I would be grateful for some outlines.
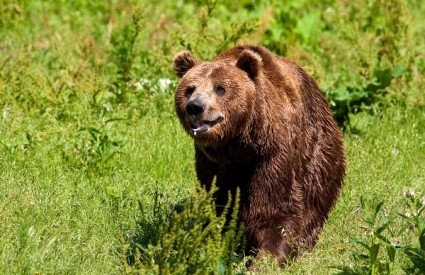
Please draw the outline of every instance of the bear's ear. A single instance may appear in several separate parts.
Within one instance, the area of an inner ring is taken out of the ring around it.
[[[179,53],[174,57],[173,62],[173,67],[177,76],[181,78],[185,75],[184,74],[192,68],[199,63],[189,51],[184,51]]]
[[[253,79],[257,76],[259,71],[262,64],[262,60],[261,56],[254,52],[248,49],[245,49],[239,54],[237,62],[236,61],[236,66],[242,70],[243,70],[248,73],[249,77]]]

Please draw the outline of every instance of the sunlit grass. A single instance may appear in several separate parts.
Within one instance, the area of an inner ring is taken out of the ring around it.
[[[180,2],[164,1],[154,6],[133,1],[86,2],[7,1],[0,5],[0,266],[0,274],[117,274],[129,271],[126,252],[140,244],[135,239],[141,231],[140,221],[154,224],[154,207],[161,207],[165,225],[174,225],[164,216],[180,202],[195,196],[196,182],[192,142],[182,129],[174,113],[173,92],[176,80],[172,74],[171,59],[174,53],[184,48],[191,48],[200,57],[211,57],[220,49],[250,34],[255,22],[266,9],[263,2],[253,6],[242,1],[238,7],[229,2],[215,7],[192,3],[179,6]],[[256,262],[256,271],[261,274],[328,274],[336,271],[336,267],[355,265],[350,256],[359,249],[348,240],[350,235],[368,240],[364,234],[359,198],[363,196],[370,212],[383,199],[383,212],[393,215],[407,212],[402,191],[413,190],[422,197],[425,184],[425,115],[423,90],[425,63],[420,45],[423,41],[422,5],[412,0],[408,4],[419,7],[411,12],[412,59],[400,60],[399,64],[411,64],[410,73],[393,79],[385,97],[363,108],[363,112],[352,114],[344,136],[348,159],[348,171],[341,197],[324,228],[316,247],[283,271],[272,257]],[[350,75],[354,72],[343,61],[345,52],[364,37],[370,39],[358,49],[360,57],[371,55],[376,59],[376,53],[365,52],[366,44],[376,38],[360,33],[350,41],[342,39],[341,33],[327,33],[309,50],[316,51],[309,57],[305,45],[292,44],[288,51],[289,57],[300,62],[326,86],[337,79],[362,78],[373,73]],[[416,245],[415,231],[408,231],[401,240]],[[394,266],[395,274],[402,272],[402,267],[410,262],[402,257]],[[346,69],[341,77],[331,72],[342,64]],[[333,61],[320,50],[320,45],[335,54]],[[160,89],[159,79],[171,79],[171,84]],[[217,242],[205,257],[214,257],[213,251],[221,251]],[[133,43],[132,35],[138,25],[143,27]],[[338,23],[350,29],[350,24],[342,16]],[[356,72],[371,70],[366,61]],[[159,193],[162,199],[159,206],[154,203]],[[261,33],[255,33],[256,41],[261,44]],[[243,260],[233,271],[243,270]],[[306,7],[317,10],[314,4],[307,2]],[[140,21],[134,20],[133,14],[141,14]],[[249,24],[241,19],[246,17],[253,21]],[[245,13],[235,13],[242,6]],[[355,87],[348,81],[340,84]]]

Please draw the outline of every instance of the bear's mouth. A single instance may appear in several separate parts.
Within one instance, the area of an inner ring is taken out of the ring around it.
[[[220,116],[213,120],[206,120],[198,122],[193,123],[190,125],[193,135],[196,136],[197,134],[206,133],[211,127],[220,122],[224,119],[222,118],[224,117]]]

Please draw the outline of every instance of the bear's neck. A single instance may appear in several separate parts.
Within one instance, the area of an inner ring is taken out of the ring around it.
[[[259,156],[258,154],[259,152],[253,147],[251,143],[238,139],[233,139],[223,144],[216,146],[198,146],[209,160],[216,163],[226,165],[233,163],[248,163],[257,160]]]

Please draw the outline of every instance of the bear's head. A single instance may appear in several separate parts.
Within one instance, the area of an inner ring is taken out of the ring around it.
[[[248,49],[246,49],[233,55],[215,59],[210,62],[205,62],[195,59],[191,53],[187,51],[182,52],[176,55],[173,61],[173,66],[176,73],[181,79],[175,94],[175,105],[177,114],[184,128],[194,139],[197,144],[213,146],[242,135],[247,130],[253,114],[256,96],[256,83],[261,74],[262,60],[258,54]]]

